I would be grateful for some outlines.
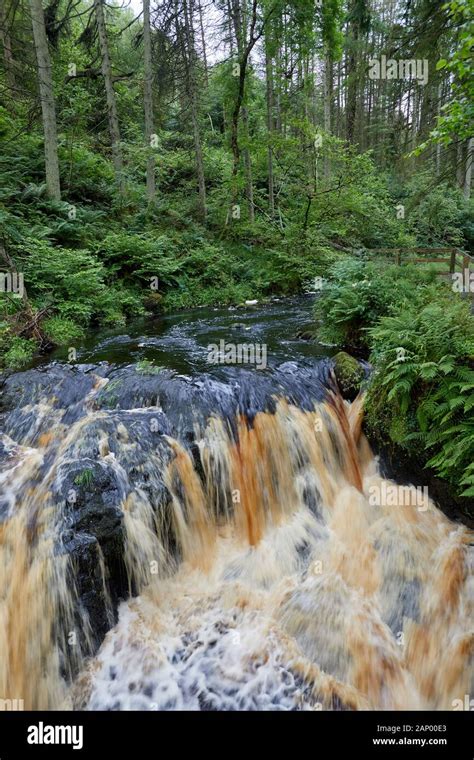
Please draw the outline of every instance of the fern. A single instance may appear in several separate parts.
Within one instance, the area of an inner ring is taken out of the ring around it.
[[[376,369],[366,399],[367,420],[370,428],[382,440],[388,434],[393,442],[419,457],[424,464],[434,468],[439,476],[449,481],[464,496],[474,496],[474,370],[471,365],[474,352],[474,324],[467,304],[451,295],[447,298],[443,289],[415,290],[411,303],[397,306],[391,313],[381,317],[375,325],[368,330],[372,350],[370,360]]]

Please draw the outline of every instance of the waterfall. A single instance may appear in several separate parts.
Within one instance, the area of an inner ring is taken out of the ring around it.
[[[160,378],[151,398],[126,409],[98,403],[114,381],[92,376],[67,408],[45,390],[7,415],[0,452],[0,700],[22,699],[26,709],[265,710],[386,709],[448,709],[472,689],[473,550],[470,530],[447,519],[424,492],[384,479],[362,431],[362,398],[350,404],[329,388],[303,404],[281,392],[248,413],[240,402],[231,415],[221,396],[212,411],[198,412],[199,400],[189,401],[193,432],[171,422],[173,402],[166,409],[165,392],[179,378]]]

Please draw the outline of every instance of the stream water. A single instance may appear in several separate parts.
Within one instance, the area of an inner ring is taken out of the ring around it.
[[[361,398],[350,404],[340,397],[331,375],[331,348],[295,337],[310,322],[311,298],[241,310],[196,310],[90,338],[80,349],[72,367],[61,354],[2,380],[0,414],[0,706],[20,699],[25,709],[198,710],[451,709],[473,692],[472,631],[474,599],[472,535],[465,526],[450,521],[429,499],[429,494],[385,480],[362,432]],[[208,364],[209,344],[265,344],[267,366]]]

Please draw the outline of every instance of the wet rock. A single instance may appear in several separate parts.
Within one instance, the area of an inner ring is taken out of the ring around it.
[[[356,397],[360,390],[362,381],[365,377],[365,373],[364,369],[355,358],[344,352],[340,352],[333,357],[334,365],[334,371],[339,388],[343,397],[347,399],[352,400]]]
[[[421,468],[419,458],[400,446],[382,444],[373,431],[366,427],[364,431],[374,452],[378,457],[382,476],[403,485],[410,485],[423,488],[427,486],[430,497],[449,519],[467,525],[470,529],[474,529],[474,497],[463,497],[458,494],[452,484],[439,478],[434,470],[428,467]]]
[[[56,503],[63,504],[65,519],[61,537],[62,549],[72,557],[76,586],[80,603],[87,614],[94,639],[94,644],[98,645],[115,619],[119,601],[126,598],[128,594],[127,576],[124,561],[125,536],[121,503],[124,497],[124,487],[118,480],[113,470],[105,464],[86,459],[69,463],[61,469],[53,493]],[[101,565],[101,555],[105,572],[103,577]]]
[[[97,381],[95,374],[82,371],[72,366],[64,364],[51,364],[46,367],[13,374],[5,378],[1,387],[0,404],[0,410],[6,411],[37,403],[44,400],[49,402],[53,407],[66,409],[75,405],[84,399],[87,394],[93,389]]]
[[[87,532],[65,535],[64,549],[72,559],[70,583],[76,588],[79,605],[76,614],[76,626],[78,631],[82,650],[87,652],[88,648],[87,634],[90,638],[91,654],[97,650],[108,631],[117,621],[117,608],[119,601],[127,596],[127,584],[125,570],[123,564],[123,541],[117,542],[116,550],[111,557],[109,541],[108,561],[105,583],[102,571],[102,557],[99,541]],[[121,587],[119,592],[119,579],[121,579]]]
[[[167,420],[161,412],[150,409],[149,412],[119,411],[103,415],[91,415],[64,452],[57,468],[52,494],[57,509],[63,509],[64,516],[60,550],[70,554],[75,572],[75,580],[80,606],[87,613],[95,647],[101,642],[106,632],[115,621],[119,602],[138,590],[129,588],[124,560],[125,547],[124,505],[132,492],[147,500],[154,510],[166,509],[171,497],[162,479],[164,471],[173,454],[164,435],[170,431]],[[172,536],[168,539],[172,548]]]
[[[152,314],[157,315],[163,313],[163,295],[157,292],[150,291],[143,299],[143,303],[146,310]]]

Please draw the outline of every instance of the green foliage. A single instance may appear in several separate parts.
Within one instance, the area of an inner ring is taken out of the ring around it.
[[[322,4],[321,11],[321,18],[322,26],[321,33],[326,52],[334,60],[339,60],[342,50],[343,35],[341,30],[343,18],[343,4],[341,0],[327,0]]]
[[[458,26],[458,36],[454,47],[449,57],[438,59],[436,66],[437,70],[447,70],[453,78],[453,98],[444,106],[435,128],[430,134],[430,138],[419,146],[416,152],[420,153],[432,143],[437,142],[447,145],[454,141],[471,138],[474,121],[474,68],[472,64],[472,53],[474,45],[474,0],[451,0],[442,7],[448,11],[451,24]]]
[[[344,398],[354,398],[360,390],[361,384],[364,377],[364,370],[355,358],[344,352],[340,352],[334,356],[334,372],[340,389]]]
[[[36,349],[36,344],[34,340],[28,340],[14,335],[8,342],[8,348],[3,357],[3,364],[9,369],[15,370],[20,368],[25,364],[31,360]]]
[[[89,469],[84,469],[80,474],[75,477],[74,481],[75,485],[77,485],[86,488],[86,489],[91,487],[93,483],[94,479],[94,475],[93,470]]]
[[[435,452],[428,462],[428,465],[434,467],[440,475],[454,483],[458,489],[462,488],[462,496],[474,497],[474,372],[472,368],[458,367],[432,395],[430,402],[431,418],[426,438],[427,446],[430,451]]]
[[[91,203],[104,204],[112,201],[112,191],[114,179],[113,171],[110,163],[107,159],[85,145],[73,145],[61,147],[60,158],[62,170],[62,184],[66,191],[70,203]]]
[[[158,277],[160,282],[170,286],[176,283],[175,273],[179,269],[178,254],[178,248],[175,242],[166,234],[138,233],[122,231],[111,233],[98,243],[96,250],[97,258],[107,266],[107,270],[120,279],[149,285],[151,278]]]
[[[55,345],[69,345],[83,336],[84,332],[76,323],[69,319],[63,319],[59,317],[52,317],[43,321],[42,327],[46,337]]]
[[[316,303],[315,317],[321,321],[320,338],[326,342],[359,350],[368,349],[370,341],[367,329],[383,316],[388,314],[393,306],[408,304],[412,298],[414,287],[418,288],[420,292],[439,289],[435,283],[436,273],[430,269],[421,270],[412,266],[382,265],[360,259],[349,258],[338,263],[329,271],[321,296]]]
[[[473,496],[474,490],[474,322],[467,302],[454,294],[449,286],[437,279],[435,271],[429,267],[395,266],[355,259],[348,259],[333,266],[316,307],[316,314],[321,322],[318,338],[370,352],[369,360],[374,369],[369,383],[365,402],[366,426],[371,436],[384,445],[389,441],[446,479],[464,496]]]
[[[474,372],[472,368],[474,353],[474,326],[467,305],[459,300],[441,300],[437,303],[426,302],[422,297],[417,296],[406,310],[400,310],[392,316],[383,317],[377,326],[370,330],[372,349],[371,359],[375,362],[376,371],[367,396],[367,423],[381,440],[386,435],[413,454],[413,446],[425,462],[430,455],[427,463],[465,495],[473,495],[474,477],[471,466],[474,459]]]
[[[38,331],[25,332],[29,311],[18,298],[0,299],[2,356],[11,349],[14,362],[31,355],[22,342],[43,337],[42,345],[75,343],[91,325],[118,326],[135,316],[211,304],[236,304],[252,298],[301,292],[318,276],[329,278],[319,306],[330,316],[323,321],[322,333],[327,341],[368,350],[367,325],[373,324],[410,290],[409,273],[388,273],[376,289],[368,270],[344,271],[346,253],[362,248],[436,244],[467,245],[474,237],[471,209],[447,181],[434,186],[429,172],[420,171],[395,191],[390,184],[399,167],[392,158],[385,159],[390,117],[374,102],[371,125],[377,139],[368,134],[365,142],[374,152],[347,145],[343,135],[344,109],[333,91],[331,123],[333,134],[324,133],[323,87],[312,59],[339,60],[343,50],[363,62],[362,52],[375,53],[366,34],[372,24],[378,38],[408,29],[422,18],[416,2],[401,27],[395,8],[393,30],[384,15],[365,1],[324,0],[321,6],[301,0],[257,3],[257,33],[263,31],[261,52],[255,48],[247,71],[243,101],[248,122],[238,124],[241,160],[237,178],[233,178],[229,128],[239,81],[232,71],[237,55],[209,64],[205,79],[200,54],[196,55],[197,118],[202,149],[207,199],[207,222],[199,221],[194,132],[181,49],[164,8],[157,13],[153,30],[154,101],[156,134],[156,198],[149,204],[144,193],[146,165],[150,151],[144,139],[142,26],[130,9],[109,6],[106,17],[124,160],[125,198],[118,195],[111,158],[105,94],[96,35],[87,4],[80,2],[75,12],[62,0],[49,10],[61,18],[50,46],[55,92],[62,202],[52,202],[46,195],[42,129],[34,67],[22,65],[22,47],[32,46],[30,23],[20,8],[11,23],[18,90],[14,105],[4,88],[6,107],[0,107],[0,234],[18,270],[24,272],[29,304],[39,320]],[[439,46],[444,52],[438,76],[447,68],[459,88],[459,102],[451,101],[444,115],[464,138],[472,76],[467,63],[472,31],[467,24],[473,0],[451,0],[448,20],[459,27],[459,46],[450,31]],[[258,59],[264,48],[272,59],[274,127],[269,128],[265,86]],[[246,197],[245,157],[249,158],[255,207],[253,217]],[[269,211],[268,154],[272,152],[275,210]],[[238,188],[239,219],[229,216],[230,187]],[[393,101],[387,88],[401,84],[382,83],[380,103]],[[401,199],[407,209],[407,221],[397,219],[396,205]],[[350,80],[360,87],[363,81],[361,64]],[[69,77],[71,61],[87,76]],[[343,280],[327,271],[339,260]],[[427,89],[426,106],[430,110],[433,92]],[[261,20],[268,15],[264,30],[259,30]],[[390,165],[390,176],[380,169]],[[158,292],[149,285],[157,279]]]
[[[150,375],[154,375],[158,374],[162,371],[163,367],[159,365],[156,365],[152,362],[148,360],[144,359],[139,361],[136,365],[136,371],[141,374]]]
[[[472,202],[465,201],[460,190],[449,186],[446,182],[437,183],[431,175],[425,172],[415,176],[406,186],[405,191],[406,197],[401,201],[407,205],[407,226],[419,246],[458,246],[463,247],[465,241],[468,237],[466,225],[472,217]]]

